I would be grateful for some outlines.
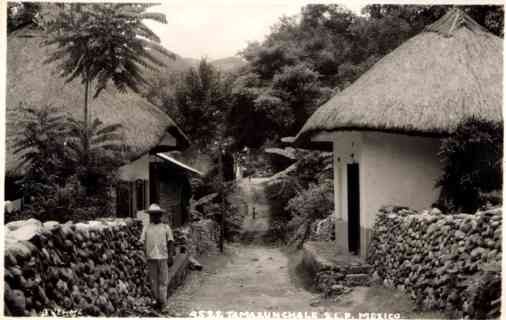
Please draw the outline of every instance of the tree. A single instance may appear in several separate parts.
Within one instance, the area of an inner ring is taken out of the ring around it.
[[[72,218],[77,219],[95,218],[110,212],[111,195],[110,190],[111,186],[115,185],[116,169],[124,163],[123,154],[128,152],[122,142],[121,136],[118,131],[121,126],[115,125],[104,126],[97,118],[93,121],[91,126],[85,126],[83,122],[64,117],[57,108],[46,106],[41,108],[26,107],[22,106],[23,120],[18,123],[21,128],[20,134],[15,144],[15,153],[20,155],[23,171],[22,188],[25,194],[30,196],[31,202],[31,209],[26,213],[43,220],[52,219],[64,220]]]
[[[300,128],[311,114],[315,111],[315,107],[319,105],[320,100],[324,94],[325,89],[321,84],[319,80],[321,74],[311,69],[307,64],[301,63],[294,66],[285,66],[280,73],[277,73],[272,80],[272,88],[278,97],[287,104],[292,111],[294,119],[294,124],[296,129]]]
[[[155,52],[170,57],[175,56],[161,46],[159,37],[144,24],[143,20],[151,20],[166,23],[164,14],[144,12],[151,4],[127,4],[123,3],[91,4],[72,3],[56,5],[51,9],[56,11],[52,17],[45,19],[43,25],[46,29],[48,36],[45,45],[54,46],[52,52],[44,62],[48,63],[59,61],[57,68],[68,83],[80,76],[84,89],[84,124],[88,124],[88,100],[90,85],[95,84],[94,98],[98,96],[106,87],[110,80],[121,93],[130,89],[139,94],[142,86],[147,84],[143,74],[143,69],[154,69],[158,66],[164,66],[163,61],[156,56]]]
[[[224,135],[222,123],[228,111],[230,86],[229,80],[218,71],[208,62],[202,58],[197,68],[191,68],[182,74],[174,92],[173,109],[168,111],[184,129],[192,141],[198,146],[205,149],[214,143],[219,137]],[[172,101],[166,99],[167,103]]]
[[[54,107],[47,105],[39,109],[34,107],[21,105],[20,110],[23,115],[22,120],[17,123],[22,128],[21,133],[14,145],[14,154],[19,154],[21,158],[19,169],[28,171],[27,175],[31,175],[38,176],[42,179],[47,179],[51,175],[57,175],[65,167],[63,161],[64,156],[63,140],[67,133],[64,123],[64,117],[60,110]]]
[[[439,154],[444,164],[443,173],[437,183],[441,188],[440,204],[452,211],[463,210],[472,214],[481,204],[481,194],[501,190],[502,184],[503,127],[501,123],[486,121],[476,118],[471,118],[464,122],[447,138],[442,143]]]
[[[248,114],[247,118],[261,121],[267,128],[256,126],[256,130],[266,130],[268,134],[256,134],[252,137],[246,137],[239,126],[234,126],[234,131],[241,141],[248,141],[248,146],[261,145],[267,137],[279,137],[296,134],[311,114],[332,95],[346,88],[383,57],[407,40],[422,31],[424,27],[434,22],[446,13],[450,6],[395,5],[368,5],[363,10],[364,16],[358,16],[341,6],[334,4],[310,4],[302,7],[299,17],[281,17],[278,23],[273,26],[265,41],[250,43],[242,52],[243,57],[249,62],[249,78],[257,78],[257,83],[244,87],[239,80],[235,98],[240,105],[233,103],[232,114],[234,119],[241,119],[240,110]],[[461,8],[493,33],[502,37],[503,17],[503,6],[461,6]],[[262,141],[255,141],[251,138],[257,138]]]
[[[69,118],[67,120],[68,136],[65,142],[66,146],[67,156],[84,188],[87,195],[96,195],[106,191],[111,186],[115,184],[115,175],[116,169],[125,163],[125,156],[128,152],[127,147],[123,141],[123,137],[120,131],[123,127],[119,124],[109,125],[105,125],[97,118],[88,126],[84,122]]]

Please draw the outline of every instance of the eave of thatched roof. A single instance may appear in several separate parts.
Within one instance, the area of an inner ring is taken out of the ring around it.
[[[295,145],[301,147],[309,147],[311,137],[321,131],[360,130],[385,131],[414,135],[440,136],[449,134],[462,120],[472,116],[498,122],[502,121],[502,58],[503,40],[485,30],[461,10],[454,8],[438,21],[427,27],[425,31],[410,39],[382,59],[350,86],[336,95],[318,109],[308,120],[295,138]]]
[[[8,36],[7,51],[6,128],[6,174],[18,174],[17,169],[20,158],[13,154],[13,144],[19,134],[19,127],[17,123],[21,116],[19,112],[19,105],[24,104],[34,107],[42,107],[49,104],[78,119],[82,119],[83,115],[84,92],[83,86],[78,79],[65,85],[62,78],[57,75],[54,64],[48,65],[43,64],[49,49],[41,46],[42,35],[40,31],[27,28],[13,32]],[[180,128],[166,114],[137,94],[130,92],[121,94],[111,85],[96,98],[89,101],[89,110],[91,118],[98,118],[106,124],[118,123],[122,124],[126,144],[130,146],[131,151],[130,158],[134,159],[147,152],[158,144],[167,131],[176,138],[178,147],[183,150],[189,146],[189,140]]]
[[[156,156],[183,170],[192,174],[196,174],[198,176],[203,176],[204,174],[198,170],[178,160],[170,154],[168,153],[157,153]]]

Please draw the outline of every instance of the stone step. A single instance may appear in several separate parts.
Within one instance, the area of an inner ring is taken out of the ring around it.
[[[356,286],[368,286],[370,283],[370,278],[368,274],[360,273],[358,274],[347,274],[345,277],[344,281],[346,285],[351,287]]]

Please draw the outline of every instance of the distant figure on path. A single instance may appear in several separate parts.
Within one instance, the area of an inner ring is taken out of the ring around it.
[[[141,235],[141,240],[144,244],[144,251],[146,256],[149,280],[153,295],[156,300],[156,308],[162,310],[166,308],[167,304],[168,276],[168,268],[173,265],[174,245],[174,240],[172,231],[169,225],[161,222],[161,218],[165,211],[156,204],[152,204],[147,211],[149,215],[149,223]]]

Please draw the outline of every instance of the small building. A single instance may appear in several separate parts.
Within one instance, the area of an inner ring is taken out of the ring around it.
[[[140,159],[120,168],[120,176],[122,181],[118,187],[117,195],[117,212],[118,216],[130,217],[139,217],[145,221],[148,217],[143,211],[152,203],[157,203],[171,214],[164,217],[164,221],[169,222],[174,227],[179,227],[189,221],[189,202],[192,195],[192,191],[190,181],[190,175],[202,176],[201,172],[178,160],[174,154],[170,152],[160,152],[152,151],[144,156]]]
[[[319,108],[308,120],[295,138],[294,145],[298,147],[328,149],[333,150],[336,233],[336,243],[338,251],[365,255],[375,217],[379,209],[385,205],[407,206],[418,210],[430,207],[438,198],[440,191],[434,187],[442,172],[442,164],[438,156],[441,139],[451,133],[461,121],[473,116],[497,122],[502,121],[503,40],[492,34],[459,9],[453,8],[443,17],[384,57],[350,86],[333,97]]]
[[[172,221],[179,226],[185,221],[184,211],[191,194],[187,174],[201,174],[168,154],[172,152],[185,150],[191,144],[184,133],[170,117],[139,95],[131,92],[119,93],[114,86],[110,84],[97,98],[89,100],[89,111],[91,120],[97,117],[105,124],[121,124],[123,128],[124,142],[131,148],[128,157],[131,162],[119,169],[121,182],[116,193],[117,216],[133,216],[148,207],[150,203],[160,201],[162,206],[169,206],[176,211]],[[48,57],[48,48],[40,45],[44,38],[42,31],[27,26],[8,35],[7,44],[6,139],[5,196],[15,204],[17,198],[23,197],[16,182],[23,176],[23,169],[19,167],[20,157],[13,152],[16,139],[19,134],[19,121],[23,120],[19,110],[20,104],[27,104],[34,108],[49,105],[60,108],[64,114],[80,118],[83,112],[84,92],[82,84],[77,80],[68,83],[56,74],[55,62],[48,65],[42,62]]]

